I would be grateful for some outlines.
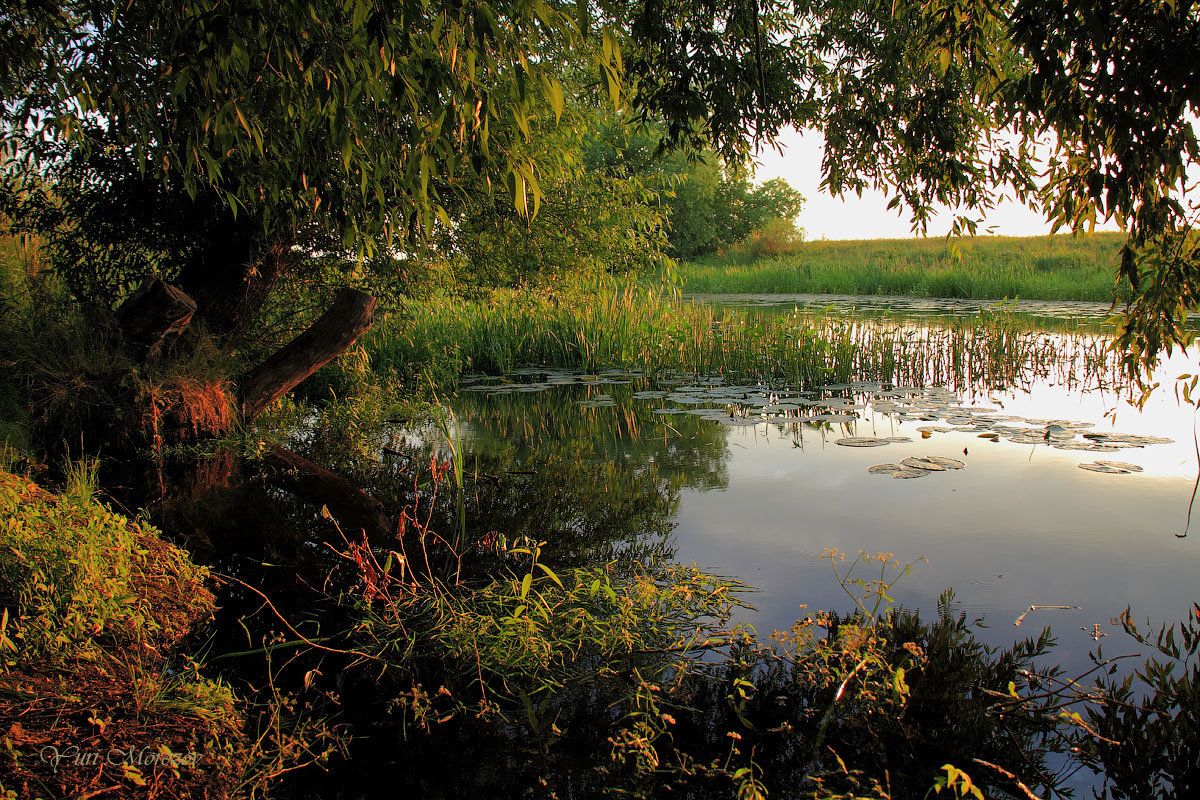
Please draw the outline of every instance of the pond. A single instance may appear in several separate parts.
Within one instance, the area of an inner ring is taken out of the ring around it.
[[[898,604],[932,613],[942,592],[952,588],[958,608],[981,623],[980,638],[1003,646],[1051,625],[1059,643],[1054,656],[1071,672],[1083,672],[1098,640],[1128,646],[1114,618],[1130,606],[1135,619],[1171,621],[1187,616],[1195,599],[1199,530],[1186,534],[1197,470],[1193,407],[1175,400],[1173,378],[1193,370],[1195,355],[1177,353],[1158,369],[1162,387],[1139,410],[1122,390],[1104,334],[1065,332],[1028,322],[1023,346],[988,355],[995,343],[963,337],[961,303],[931,300],[901,304],[905,317],[872,320],[819,296],[808,305],[826,310],[811,318],[792,311],[810,325],[862,326],[864,348],[884,340],[911,350],[943,348],[895,371],[889,381],[830,384],[804,389],[778,381],[768,385],[730,375],[653,377],[615,370],[590,376],[530,368],[502,380],[477,378],[452,404],[468,465],[503,463],[510,482],[562,463],[580,464],[572,480],[593,481],[597,495],[578,514],[628,509],[648,485],[664,487],[670,498],[642,532],[627,522],[628,553],[651,550],[754,587],[741,617],[763,636],[819,609],[847,610],[851,604],[823,553],[831,549],[850,554],[843,571],[858,551],[893,553],[901,563],[916,562],[891,595]],[[538,517],[529,534],[552,540],[564,528],[589,522]],[[598,558],[614,555],[610,541]],[[991,361],[1014,359],[1004,370]],[[1090,303],[1093,318],[1105,308]]]
[[[688,296],[692,301],[729,307],[794,308],[812,311],[827,310],[839,313],[866,314],[884,313],[930,317],[970,314],[1000,308],[1032,317],[1048,320],[1068,320],[1101,322],[1113,319],[1112,308],[1109,304],[1087,301],[1055,300],[1011,300],[993,301],[970,299],[885,295],[855,295],[800,293],[746,294],[698,294]]]
[[[488,716],[470,704],[510,675],[476,648],[529,619],[525,593],[464,624],[448,625],[497,586],[533,586],[534,568],[510,546],[543,541],[540,564],[563,576],[613,563],[613,585],[635,585],[634,574],[671,585],[659,564],[690,565],[747,587],[734,621],[754,626],[760,641],[802,619],[854,611],[843,584],[856,552],[889,553],[911,573],[884,572],[893,601],[932,622],[947,589],[978,640],[1004,647],[1051,627],[1058,644],[1037,667],[1061,665],[1066,676],[1082,675],[1099,645],[1107,657],[1139,650],[1113,619],[1127,608],[1154,627],[1186,617],[1194,601],[1200,519],[1187,527],[1198,472],[1194,409],[1173,397],[1174,377],[1194,370],[1195,354],[1177,353],[1159,368],[1160,388],[1141,409],[1130,404],[1104,323],[1030,313],[1020,305],[999,312],[922,300],[931,312],[839,308],[830,302],[749,307],[739,297],[713,318],[712,339],[760,347],[743,358],[712,361],[762,366],[759,374],[644,374],[633,368],[589,374],[539,367],[465,379],[440,422],[365,424],[340,405],[305,418],[294,445],[309,461],[231,466],[231,456],[194,469],[196,479],[161,516],[164,529],[195,532],[193,546],[226,581],[212,646],[225,678],[250,693],[266,679],[259,652],[278,653],[275,679],[335,690],[330,723],[353,733],[349,757],[293,774],[286,796],[318,798],[525,796],[549,784],[562,797],[592,797],[626,779],[614,771],[613,731],[630,734],[632,666],[670,650],[636,650],[612,669],[598,669],[595,654],[559,667],[570,678],[534,706],[519,706],[522,682],[491,695],[508,704],[505,717]],[[795,734],[776,720],[751,732],[729,701],[724,672],[736,659],[733,646],[695,653],[700,695],[672,700],[681,750],[728,753],[724,732],[736,729],[757,739],[745,752],[778,788],[813,779],[825,709],[821,675],[770,673],[772,661],[749,662],[747,674],[763,678],[759,713],[800,725]],[[961,725],[946,704],[969,711],[980,673],[929,670],[929,683],[958,680],[917,733],[902,731],[909,786],[920,796],[946,761],[938,736],[973,756],[993,745],[994,720]],[[353,532],[375,515],[380,504],[388,518],[370,541],[381,564],[411,563],[410,593],[397,606],[362,601],[380,574],[366,569]],[[871,761],[885,737],[860,736],[856,714],[872,715],[887,698],[863,696],[840,735],[841,753],[899,779],[903,767]],[[1018,750],[993,756],[995,763],[1027,763],[1047,741],[1029,732],[1012,738]],[[374,607],[404,609],[392,632],[364,611]],[[1060,782],[1086,792],[1096,777],[1083,769]],[[732,797],[729,784],[710,794],[702,784],[679,796]],[[1045,761],[1065,775],[1074,768],[1059,749]],[[325,482],[314,495],[296,477],[304,470]],[[336,646],[294,648],[302,634]],[[535,648],[521,646],[504,654],[518,662]],[[783,346],[801,351],[761,365]],[[881,573],[858,567],[852,576],[871,581]],[[563,599],[539,572],[540,589]],[[592,628],[620,617],[592,616]],[[831,564],[829,550],[850,555]]]

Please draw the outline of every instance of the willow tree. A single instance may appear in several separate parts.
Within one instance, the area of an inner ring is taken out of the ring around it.
[[[615,110],[670,118],[680,141],[703,137],[731,153],[747,154],[750,138],[770,138],[789,117],[791,80],[767,83],[761,63],[788,62],[789,48],[770,26],[786,27],[787,16],[770,17],[745,0],[702,4],[533,0],[451,0],[433,5],[419,0],[6,0],[0,8],[0,95],[4,200],[9,216],[52,233],[65,280],[79,298],[110,307],[150,275],[175,284],[136,294],[120,316],[123,329],[138,332],[138,350],[156,351],[152,328],[173,332],[189,325],[194,313],[222,341],[235,343],[282,278],[309,264],[308,236],[368,256],[404,238],[455,227],[457,208],[478,188],[504,194],[521,215],[536,216],[553,158],[534,158],[546,148],[529,147],[539,119],[560,121],[568,99],[558,71],[588,69]],[[353,341],[370,324],[374,300],[345,291],[312,330],[238,381],[244,414],[251,416]],[[722,30],[724,43],[704,67],[743,76],[735,81],[668,59],[655,36],[655,20]]]
[[[157,258],[132,270],[160,268],[200,301],[201,312],[216,329],[233,329],[248,315],[294,258],[296,237],[312,225],[336,232],[347,245],[365,254],[439,223],[450,227],[462,187],[496,186],[527,214],[539,205],[542,165],[522,153],[537,116],[561,116],[566,98],[554,64],[590,64],[616,107],[631,98],[642,108],[668,115],[684,131],[713,133],[727,149],[746,152],[745,135],[770,136],[786,119],[786,96],[766,97],[750,63],[771,54],[749,43],[754,3],[721,3],[687,14],[723,28],[732,44],[721,51],[726,68],[750,76],[712,97],[688,86],[688,105],[671,105],[678,89],[648,91],[664,78],[656,51],[638,49],[639,21],[672,14],[658,3],[562,3],[545,0],[460,0],[437,4],[368,0],[7,0],[0,14],[5,43],[0,73],[7,166],[41,178],[51,166],[59,175],[58,193],[85,195],[76,216],[96,226],[98,241],[135,225]],[[646,56],[633,64],[622,62],[621,42]],[[124,245],[110,256],[118,261],[131,250]],[[115,222],[104,215],[120,208]]]
[[[1041,207],[1060,225],[1078,227],[1113,218],[1131,232],[1119,269],[1137,288],[1122,340],[1134,369],[1148,365],[1162,348],[1187,340],[1182,316],[1199,301],[1191,210],[1182,199],[1187,170],[1199,157],[1193,120],[1200,102],[1200,3],[1192,0],[452,0],[434,5],[415,0],[6,0],[0,6],[0,80],[5,174],[27,182],[56,177],[57,210],[107,250],[104,257],[77,258],[79,275],[109,263],[117,274],[159,271],[195,296],[212,329],[234,330],[252,315],[280,275],[296,268],[299,238],[316,228],[365,254],[439,225],[453,228],[459,199],[477,186],[504,194],[522,214],[535,214],[552,159],[534,159],[535,120],[557,119],[568,101],[560,72],[589,69],[618,114],[651,118],[665,130],[667,146],[713,147],[732,164],[787,124],[822,127],[829,142],[823,167],[829,189],[850,192],[872,184],[890,188],[922,229],[936,203],[984,210],[1006,192]],[[1046,163],[1035,158],[1039,139],[1051,155]],[[140,237],[131,247],[120,236],[131,229]]]
[[[1114,221],[1129,233],[1113,278],[1129,280],[1134,290],[1117,343],[1132,375],[1145,377],[1162,350],[1191,342],[1184,320],[1200,303],[1200,259],[1194,227],[1200,212],[1187,176],[1200,159],[1195,123],[1200,110],[1200,3],[1190,0],[806,0],[797,3],[806,22],[795,44],[820,60],[816,94],[828,143],[823,166],[829,189],[850,192],[871,185],[891,190],[894,204],[912,208],[914,227],[922,229],[939,201],[961,209],[954,230],[974,231],[975,219],[968,211],[990,208],[1005,192],[1043,210],[1056,229],[1087,229],[1103,220]]]

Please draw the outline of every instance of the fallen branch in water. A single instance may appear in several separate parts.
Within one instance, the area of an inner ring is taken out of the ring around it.
[[[1030,611],[1039,610],[1051,609],[1070,610],[1081,610],[1081,606],[1069,605],[1031,605],[1013,622],[1014,626],[1020,626]]]

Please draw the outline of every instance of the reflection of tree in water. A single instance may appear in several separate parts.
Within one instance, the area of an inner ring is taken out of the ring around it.
[[[1082,735],[1056,717],[1056,694],[1045,694],[1044,710],[1008,698],[1010,684],[1022,695],[1036,694],[1053,669],[1036,678],[1030,671],[1047,642],[1025,642],[1008,652],[990,651],[973,638],[961,614],[944,613],[931,624],[901,613],[869,630],[826,616],[814,655],[776,657],[756,648],[681,669],[670,651],[634,651],[595,671],[583,653],[571,667],[584,676],[570,682],[529,722],[517,696],[505,698],[507,721],[461,712],[425,733],[404,712],[405,697],[421,693],[439,703],[438,686],[470,701],[473,671],[432,656],[385,674],[338,652],[282,646],[273,685],[299,687],[316,671],[320,692],[336,684],[338,721],[355,730],[351,756],[325,773],[305,772],[285,796],[330,798],[522,796],[594,797],[610,789],[693,798],[736,797],[738,769],[756,769],[772,797],[871,791],[870,779],[887,782],[894,797],[921,796],[946,762],[967,767],[989,796],[1018,796],[1015,783],[987,765],[999,765],[1042,793],[1056,783],[1046,752],[1070,753]],[[353,649],[358,616],[345,599],[357,573],[346,570],[323,583],[342,559],[320,544],[337,533],[320,512],[320,500],[281,492],[260,476],[224,481],[239,470],[220,456],[195,472],[196,483],[174,489],[176,502],[160,516],[175,532],[190,528],[225,572],[251,584],[226,586],[212,651],[232,658],[219,664],[222,677],[249,696],[263,680],[261,658],[252,653],[280,628],[276,608],[308,636]],[[654,560],[670,556],[669,539],[683,475],[667,476],[657,455],[604,462],[602,447],[525,452],[495,435],[468,460],[465,498],[469,562],[457,591],[472,592],[500,567],[488,552],[469,546],[490,530],[547,540],[546,559],[555,566],[618,559]],[[381,459],[345,453],[337,467],[357,476],[393,517],[413,499],[413,486],[428,491],[422,473],[441,448],[433,439],[393,448]],[[637,742],[649,731],[664,769],[645,772],[613,759],[614,742]],[[456,491],[443,484],[433,508],[433,527],[446,537],[456,530],[458,508]],[[405,618],[405,636],[428,637],[437,619]],[[675,768],[679,751],[707,770],[686,774]],[[635,716],[640,701],[653,702],[654,710]],[[256,590],[269,595],[274,604],[269,614]],[[321,441],[309,441],[311,456],[321,452]],[[901,703],[900,681],[910,694]]]
[[[398,545],[389,537],[404,510],[415,511],[436,535],[427,548],[440,558],[447,555],[436,537],[451,541],[466,536],[455,548],[464,555],[468,573],[492,567],[474,545],[498,533],[513,541],[524,535],[546,543],[547,558],[565,567],[618,560],[652,563],[673,557],[670,539],[681,486],[694,485],[692,476],[708,485],[723,485],[724,431],[690,418],[667,436],[637,437],[638,430],[655,430],[632,415],[582,413],[565,398],[547,415],[509,406],[498,416],[468,408],[462,415],[468,431],[461,517],[452,479],[433,492],[429,490],[430,461],[444,461],[448,450],[437,436],[412,436],[389,443],[386,431],[359,431],[356,447],[338,430],[302,438],[294,447],[301,454],[351,480],[347,482],[380,503],[391,530],[377,545],[385,551]],[[335,563],[321,543],[341,544],[341,532],[357,539],[357,531],[343,522],[340,528],[320,513],[323,506],[338,511],[331,499],[281,489],[261,463],[238,464],[227,453],[176,467],[155,518],[164,528],[186,539],[199,557],[235,574],[243,561],[294,565],[310,579],[317,579]],[[617,456],[632,441],[630,457]]]
[[[659,562],[675,555],[670,539],[679,497],[678,489],[652,464],[637,472],[623,462],[582,462],[558,453],[535,452],[517,460],[512,450],[470,455],[464,477],[466,550],[497,532],[512,542],[522,536],[547,543],[544,549],[549,561],[561,566],[578,566],[617,561]],[[456,489],[450,484],[442,486],[434,501],[430,529],[446,539],[453,539],[459,529]],[[410,449],[413,463],[428,462],[433,450],[428,446]]]
[[[652,468],[674,488],[713,489],[728,487],[728,431],[721,426],[687,414],[663,416],[652,413],[657,403],[627,400],[636,388],[632,385],[562,386],[534,394],[480,396],[467,394],[454,403],[469,455],[512,451],[511,458],[518,462],[536,455],[557,454],[562,460],[595,463],[622,461],[633,476]],[[615,407],[581,408],[576,402],[600,394],[610,395],[616,403]]]

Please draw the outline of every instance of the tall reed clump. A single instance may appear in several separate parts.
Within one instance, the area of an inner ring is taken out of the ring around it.
[[[1104,336],[1077,332],[1051,334],[1037,330],[1011,314],[991,313],[911,325],[888,319],[866,320],[819,313],[763,313],[725,309],[678,299],[662,289],[615,285],[565,302],[513,293],[497,293],[484,303],[444,299],[411,304],[372,331],[365,345],[375,370],[395,373],[411,388],[453,389],[463,373],[505,374],[527,366],[595,372],[607,368],[733,376],[741,380],[783,382],[803,388],[830,382],[866,381],[928,385],[938,383],[961,387],[1020,383],[1032,376],[1058,371],[1078,382],[1110,381],[1111,359]]]
[[[798,369],[816,362],[815,353],[822,347],[805,325],[794,327],[747,319],[732,325],[714,308],[678,301],[661,289],[615,285],[606,291],[580,295],[569,302],[499,291],[484,303],[447,300],[411,304],[371,333],[366,345],[376,370],[393,370],[410,384],[432,383],[437,388],[453,387],[462,373],[504,374],[531,365],[586,371],[617,367],[649,372],[683,370],[713,373],[730,371],[779,372],[792,365]]]
[[[683,291],[689,293],[821,293],[875,295],[897,295],[981,299],[1020,298],[1050,300],[1086,300],[1104,302],[1128,296],[1128,284],[1114,285],[1114,275],[1123,233],[1104,233],[1074,236],[1064,235],[1041,237],[978,237],[958,239],[832,241],[803,242],[781,254],[761,257],[738,249],[701,262],[681,264],[676,271]]]

